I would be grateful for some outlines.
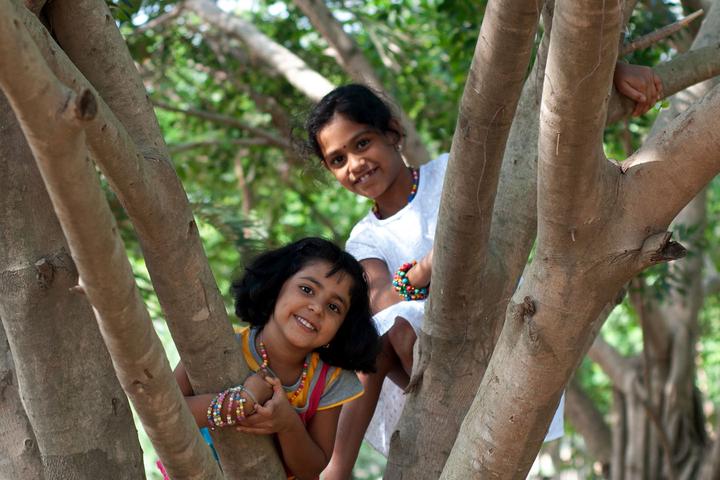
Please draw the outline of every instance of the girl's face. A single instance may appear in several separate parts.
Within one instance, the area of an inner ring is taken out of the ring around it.
[[[310,351],[327,344],[332,340],[340,327],[350,306],[350,292],[353,285],[351,276],[341,271],[326,277],[332,266],[327,261],[319,260],[307,264],[285,282],[278,296],[273,314],[268,324],[273,330],[283,336],[287,343],[300,349]]]
[[[327,125],[321,129],[317,136],[325,165],[345,189],[357,194],[375,200],[387,192],[397,181],[401,172],[406,169],[398,149],[398,136],[392,132],[382,133],[368,125],[357,123],[340,114],[336,113]]]

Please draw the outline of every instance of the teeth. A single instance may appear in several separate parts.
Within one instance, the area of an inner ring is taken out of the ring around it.
[[[363,175],[359,178],[358,179],[356,183],[360,184],[365,182],[373,172],[371,171],[369,171],[369,172]]]
[[[315,329],[313,325],[303,318],[299,316],[296,316],[296,318],[300,324],[309,329],[314,331]]]

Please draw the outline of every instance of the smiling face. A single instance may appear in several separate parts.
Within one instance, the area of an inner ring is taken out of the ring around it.
[[[393,132],[383,133],[370,126],[354,122],[343,115],[336,113],[317,135],[317,140],[321,151],[324,164],[341,184],[346,189],[359,195],[378,201],[401,183],[401,175],[408,172],[397,148],[399,137]]]
[[[327,344],[332,340],[340,327],[350,307],[350,293],[353,286],[351,276],[341,271],[327,277],[332,265],[325,261],[319,260],[307,264],[285,282],[279,293],[272,316],[266,327],[284,338],[286,344],[308,352]]]

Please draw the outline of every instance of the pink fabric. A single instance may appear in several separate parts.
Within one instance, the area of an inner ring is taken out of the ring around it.
[[[160,460],[159,459],[156,463],[157,468],[158,468],[161,473],[163,477],[163,480],[171,480],[167,473],[166,468],[165,470],[164,466]]]

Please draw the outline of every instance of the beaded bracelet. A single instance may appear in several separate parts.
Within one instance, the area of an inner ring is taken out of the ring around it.
[[[397,293],[406,301],[417,300],[421,300],[427,298],[428,294],[428,287],[416,287],[412,285],[407,277],[407,272],[418,262],[414,261],[410,263],[404,263],[397,271],[393,277],[392,285]]]
[[[244,407],[246,399],[241,396],[241,390],[236,390],[235,394],[237,398],[237,407],[235,412],[237,423],[241,420],[247,418],[244,411]]]
[[[235,401],[236,396],[234,390],[229,388],[228,393],[228,403],[226,411],[227,411],[226,418],[226,422],[228,426],[233,425],[236,423],[233,418],[232,413],[233,415],[233,408]]]

